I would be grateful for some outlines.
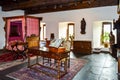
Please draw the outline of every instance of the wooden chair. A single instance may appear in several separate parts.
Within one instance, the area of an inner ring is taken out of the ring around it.
[[[33,55],[37,52],[34,50],[31,49],[37,49],[41,46],[39,46],[39,40],[40,42],[39,36],[37,36],[33,34],[30,36],[26,37],[26,41],[28,44],[28,53],[30,53],[26,55],[29,56],[35,56]]]
[[[11,45],[12,51],[11,49],[12,53],[15,53],[14,59],[18,59],[21,55],[23,59],[23,60],[27,58],[27,55],[26,54],[28,50],[28,46],[26,42],[18,41],[16,42],[15,42],[12,44]]]
[[[39,48],[39,40],[40,42],[39,37],[40,36],[32,35],[26,38],[26,42],[28,43],[28,48]]]
[[[43,59],[43,63],[42,61],[43,65],[46,63],[47,63],[51,66],[52,65],[51,60],[51,58],[48,58],[42,57]],[[48,48],[49,48],[50,42],[51,41],[46,39],[45,41],[46,41],[45,47]]]
[[[69,68],[70,66],[70,58],[71,46],[71,41],[67,40],[63,42],[63,46],[67,52],[68,51],[69,51],[67,59],[67,64]],[[64,59],[61,61],[64,62]],[[62,64],[63,64],[63,63],[62,62]]]

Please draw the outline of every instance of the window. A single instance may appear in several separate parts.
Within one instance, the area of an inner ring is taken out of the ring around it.
[[[102,25],[102,30],[101,39],[101,43],[102,45],[106,43],[109,44],[109,38],[110,40],[109,35],[112,30],[112,22],[103,22]],[[107,47],[107,46],[106,45],[106,47]]]
[[[46,37],[46,24],[44,23],[42,23],[41,28],[41,32],[40,36],[41,40],[44,40]]]
[[[75,31],[75,24],[72,22],[61,22],[63,23],[59,23],[59,39],[63,38],[67,40],[70,40],[70,37],[74,38],[75,34],[74,35]]]
[[[68,33],[67,36],[67,40],[71,40],[69,39],[74,38],[75,34],[74,36],[74,23],[68,23],[68,27],[67,30],[68,28],[67,33]]]

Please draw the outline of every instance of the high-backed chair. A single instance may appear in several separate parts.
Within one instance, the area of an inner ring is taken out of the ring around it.
[[[66,49],[64,50],[70,52],[68,53],[67,62],[68,67],[70,67],[70,57],[71,45],[71,41],[67,40],[63,42],[63,47]]]
[[[37,36],[33,34],[31,36],[27,37],[26,36],[26,41],[28,45],[28,51],[29,55],[27,56],[33,56],[34,54],[35,52],[36,54],[36,51],[31,49],[35,48],[34,49],[36,48],[37,50],[39,47],[39,40],[40,42],[39,36]]]
[[[39,41],[40,41],[38,36],[37,36],[33,34],[32,35],[26,38],[26,42],[28,43],[28,48],[39,48]]]

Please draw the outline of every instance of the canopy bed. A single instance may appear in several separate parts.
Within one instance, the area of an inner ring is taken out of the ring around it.
[[[32,35],[38,36],[39,38],[40,34],[40,21],[43,19],[40,17],[26,16],[14,16],[12,17],[3,17],[3,19],[5,22],[5,28],[4,26],[5,34],[5,39],[6,37],[5,45],[5,49],[6,49],[10,50],[11,48],[11,46],[10,45],[14,42],[20,42],[18,41],[26,42],[26,38]],[[39,44],[38,42],[37,44]]]

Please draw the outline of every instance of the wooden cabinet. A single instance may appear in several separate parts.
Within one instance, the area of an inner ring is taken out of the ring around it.
[[[73,41],[73,52],[75,53],[79,53],[83,54],[81,53],[86,54],[91,54],[92,48],[91,49],[92,45],[91,47],[91,41]]]

